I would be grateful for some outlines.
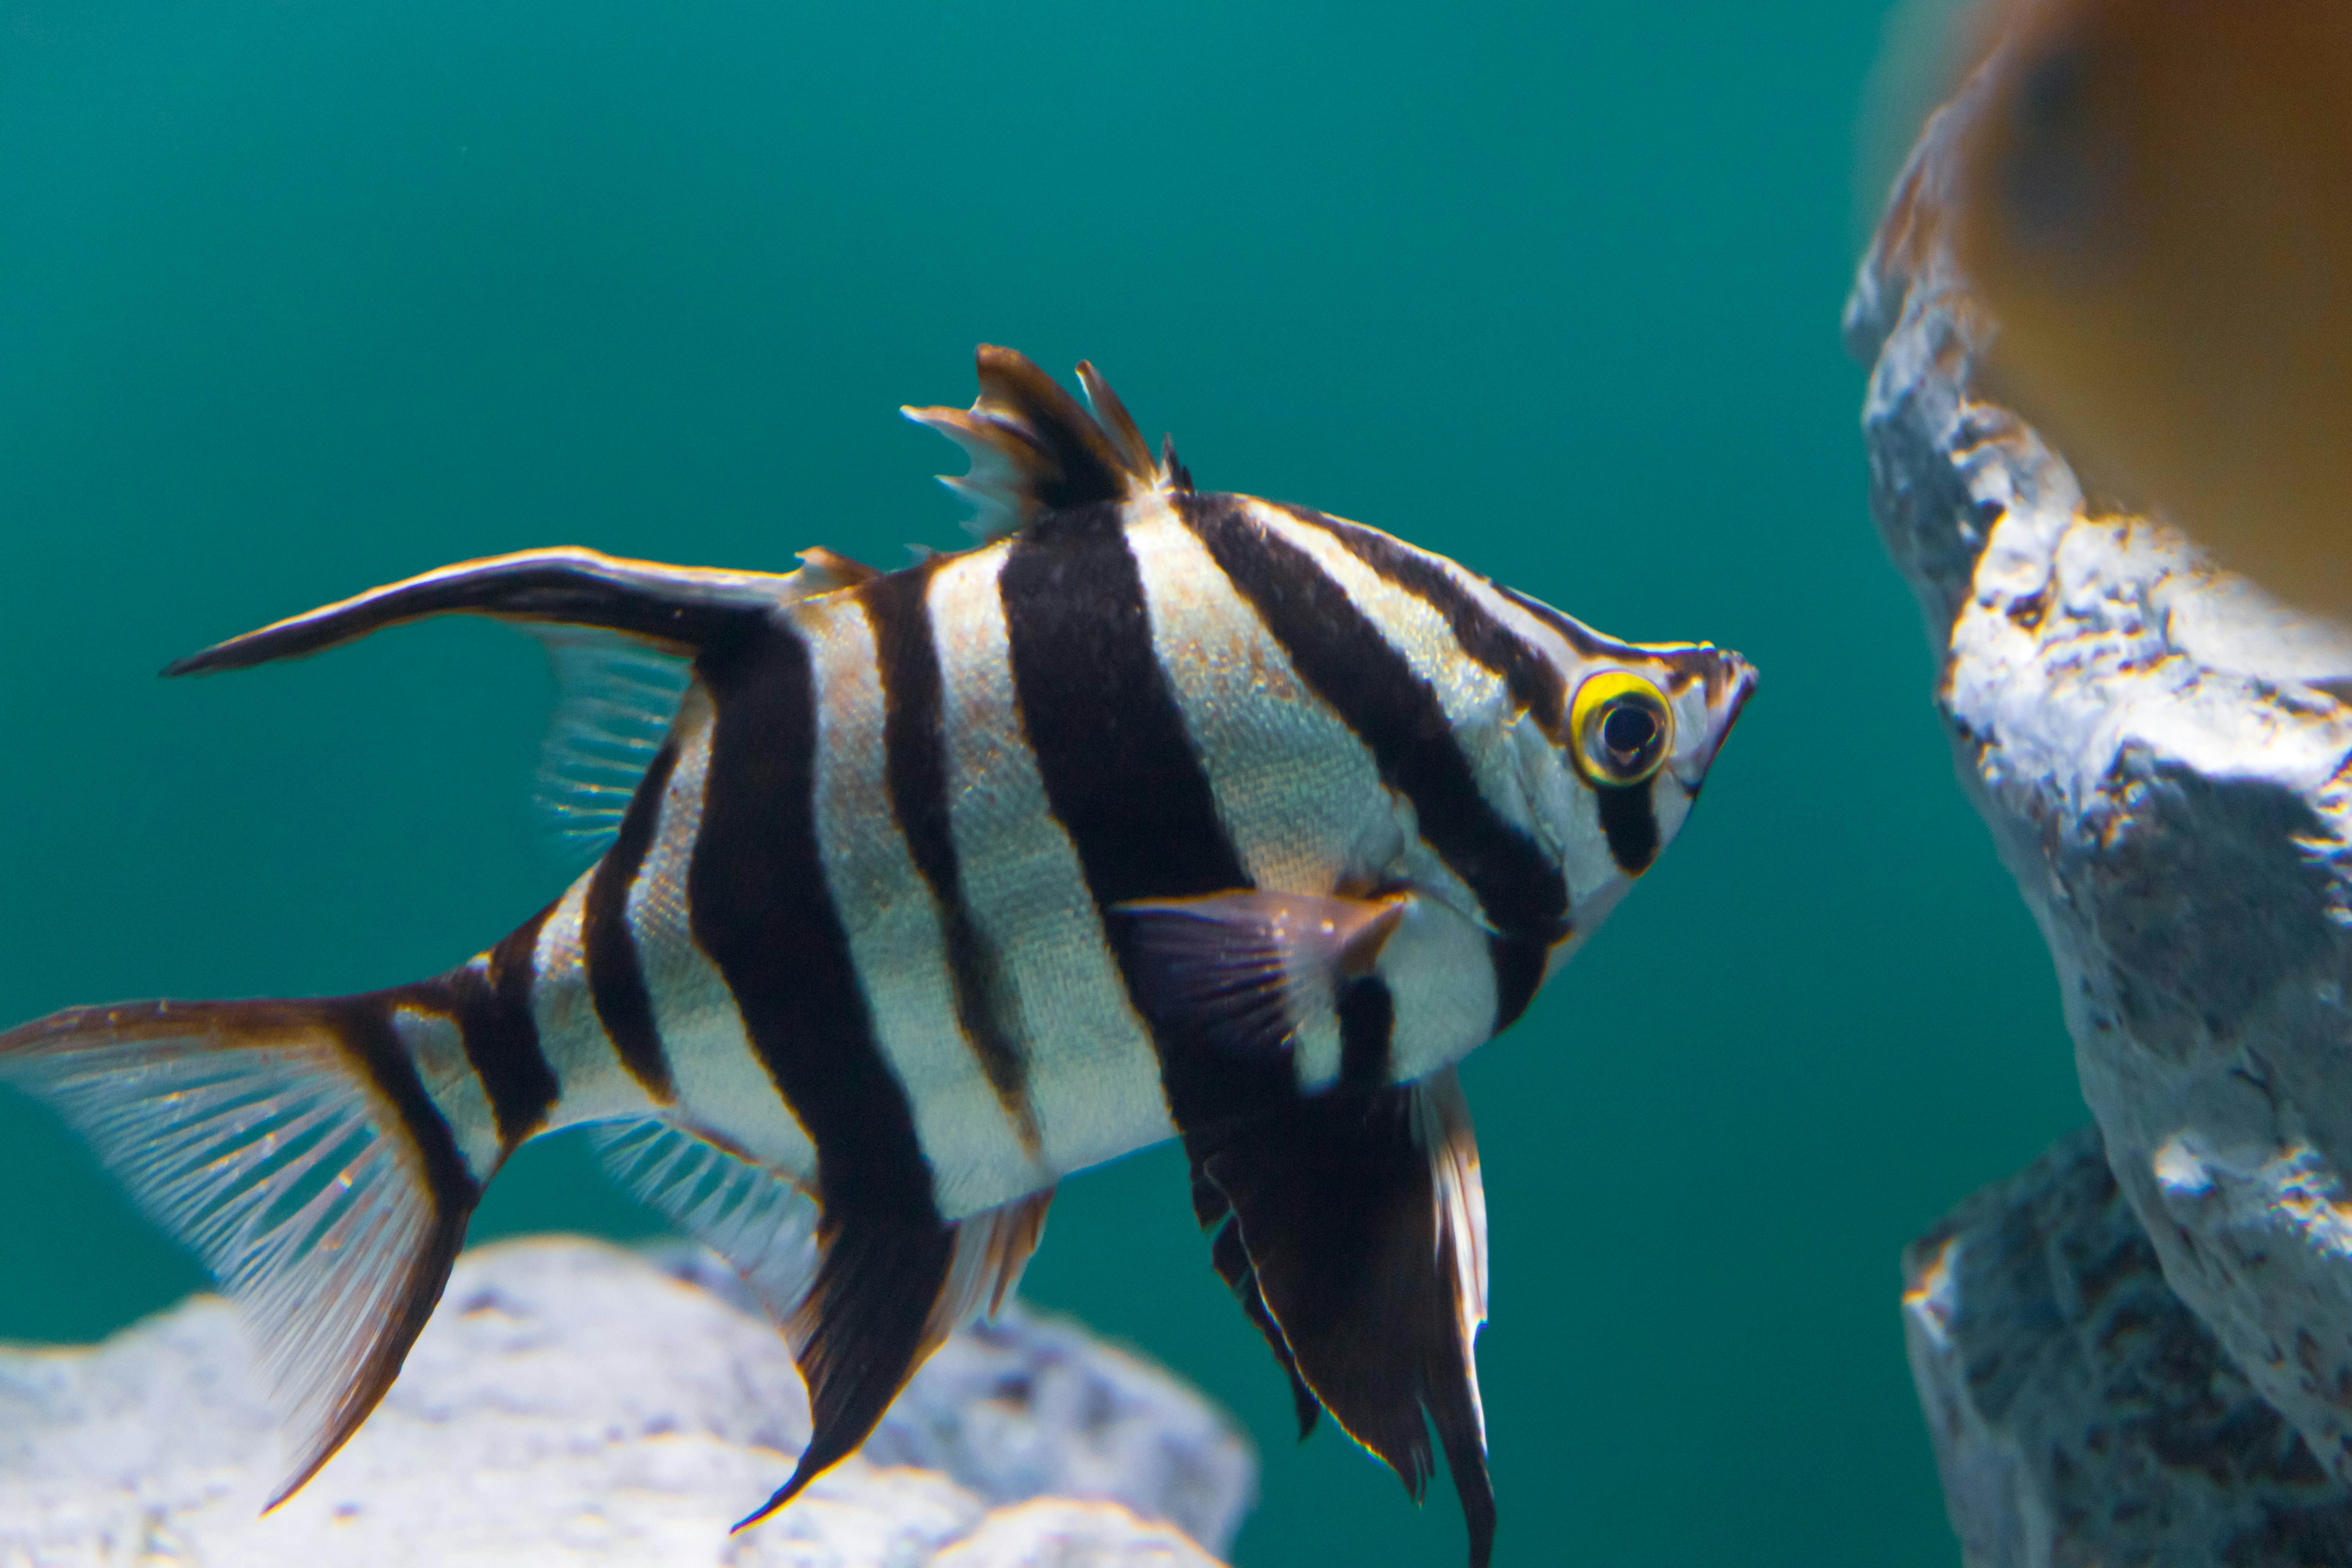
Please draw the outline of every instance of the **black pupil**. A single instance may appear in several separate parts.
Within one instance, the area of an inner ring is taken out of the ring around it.
[[[1659,726],[1654,716],[1645,706],[1629,701],[1616,706],[1603,717],[1601,736],[1603,746],[1612,761],[1626,766],[1637,759],[1655,742]]]

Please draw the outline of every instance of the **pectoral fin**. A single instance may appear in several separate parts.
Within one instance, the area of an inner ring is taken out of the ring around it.
[[[1133,926],[1134,976],[1140,1004],[1159,1026],[1179,1039],[1197,1039],[1238,1056],[1263,1058],[1285,1053],[1304,1026],[1334,1011],[1342,983],[1368,974],[1407,908],[1403,895],[1373,900],[1276,893],[1252,890],[1180,900],[1130,901],[1115,908]]]
[[[1417,1085],[1299,1098],[1213,1142],[1188,1141],[1195,1173],[1195,1208],[1206,1225],[1230,1215],[1229,1230],[1218,1237],[1218,1268],[1238,1293],[1250,1283],[1279,1335],[1276,1356],[1350,1436],[1391,1467],[1417,1501],[1424,1495],[1434,1460],[1427,1428],[1434,1426],[1467,1518],[1472,1568],[1486,1568],[1496,1521],[1473,1349],[1486,1304],[1485,1215],[1474,1133],[1457,1080],[1450,1070]],[[1224,1237],[1236,1231],[1247,1272],[1234,1268]]]

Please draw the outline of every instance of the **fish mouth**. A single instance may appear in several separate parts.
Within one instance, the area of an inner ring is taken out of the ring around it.
[[[1748,701],[1757,689],[1759,677],[1756,668],[1738,655],[1725,650],[1707,679],[1709,710],[1718,715],[1706,746],[1694,762],[1690,776],[1683,781],[1686,791],[1695,797]]]

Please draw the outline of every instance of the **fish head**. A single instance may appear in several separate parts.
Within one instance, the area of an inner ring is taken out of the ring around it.
[[[1673,733],[1663,762],[1651,781],[1652,803],[1660,826],[1661,847],[1674,837],[1695,802],[1722,745],[1758,683],[1756,668],[1738,654],[1706,644],[1645,647],[1646,666],[1633,670],[1665,697],[1673,720]],[[1589,680],[1579,689],[1579,705],[1590,710],[1589,734],[1571,736],[1589,772],[1598,772],[1602,763],[1594,759],[1614,755],[1609,734],[1612,718],[1601,717],[1601,690]]]
[[[1553,950],[1553,968],[1599,924],[1683,828],[1728,733],[1757,685],[1756,669],[1738,654],[1708,644],[1632,644],[1606,637],[1547,609],[1549,637],[1540,646],[1561,677],[1564,707],[1531,757],[1535,837],[1558,865],[1570,899],[1564,932]]]

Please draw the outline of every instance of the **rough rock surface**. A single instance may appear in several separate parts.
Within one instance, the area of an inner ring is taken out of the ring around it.
[[[1906,1252],[1904,1308],[1907,1346],[1953,1521],[1970,1568],[2290,1568],[2352,1563],[2352,1491],[2324,1472],[2298,1436],[2221,1353],[2211,1334],[2164,1284],[2152,1246],[2116,1185],[2095,1130],[2084,1129],[2016,1177],[1976,1194]]]
[[[2352,647],[2342,630],[2294,616],[2204,561],[2185,538],[2147,520],[2099,512],[2063,458],[1976,387],[1990,326],[1972,305],[1935,225],[1966,89],[1930,126],[1905,174],[1848,307],[1849,346],[1874,367],[1864,409],[1874,510],[1887,546],[1916,592],[1943,665],[1937,695],[1960,771],[2053,952],[2083,1087],[2124,1196],[2147,1229],[2168,1284],[2338,1479],[2352,1479],[2352,796],[2342,770],[2352,746]]]
[[[728,1531],[782,1481],[808,1432],[805,1397],[786,1348],[773,1329],[698,1281],[733,1279],[691,1253],[642,1256],[593,1242],[551,1238],[491,1246],[461,1258],[442,1304],[381,1409],[317,1479],[268,1520],[257,1517],[279,1468],[270,1414],[247,1385],[248,1358],[231,1308],[203,1297],[88,1350],[0,1350],[0,1565],[49,1568],[435,1564],[511,1568],[595,1563],[994,1568],[1211,1568],[1252,1498],[1255,1468],[1244,1439],[1173,1380],[1068,1326],[1011,1308],[994,1325],[958,1335],[915,1380],[867,1450],[822,1479],[802,1500],[740,1537]]]

